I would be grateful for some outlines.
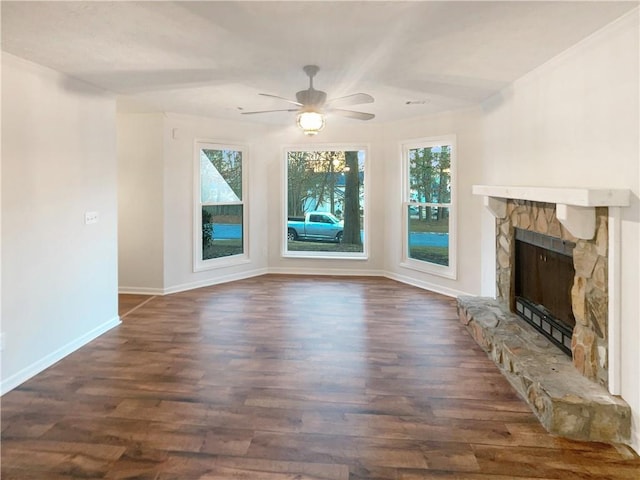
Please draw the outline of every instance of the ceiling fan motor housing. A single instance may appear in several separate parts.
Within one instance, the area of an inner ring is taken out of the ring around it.
[[[325,92],[309,88],[310,89],[303,90],[296,93],[296,97],[297,101],[303,105],[303,110],[306,109],[321,108],[325,104],[327,96]]]

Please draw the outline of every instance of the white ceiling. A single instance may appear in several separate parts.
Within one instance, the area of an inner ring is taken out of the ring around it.
[[[301,66],[312,63],[321,66],[313,86],[327,92],[330,98],[361,92],[375,96],[375,103],[351,108],[376,114],[375,122],[385,122],[468,106],[477,103],[638,5],[638,2],[510,2],[404,1],[226,2],[16,2],[2,1],[2,50],[127,97],[120,105],[144,105],[154,110],[282,124],[290,124],[292,113],[273,113],[241,117],[239,107],[248,110],[287,108],[287,103],[257,95],[262,92],[295,99],[295,92],[309,86]],[[407,100],[426,103],[406,105]],[[78,88],[68,81],[66,88]]]

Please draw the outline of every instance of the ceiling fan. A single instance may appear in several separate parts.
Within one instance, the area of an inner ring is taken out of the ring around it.
[[[329,113],[360,120],[369,120],[375,118],[374,114],[344,109],[336,107],[373,103],[375,99],[370,95],[363,93],[358,93],[328,100],[326,92],[314,89],[313,84],[313,78],[319,72],[319,67],[315,65],[307,65],[302,68],[309,78],[309,88],[296,92],[296,101],[275,95],[259,93],[263,96],[279,99],[296,106],[297,108],[244,112],[240,114],[248,115],[277,112],[298,112],[297,123],[306,135],[315,135],[325,126],[324,114]]]

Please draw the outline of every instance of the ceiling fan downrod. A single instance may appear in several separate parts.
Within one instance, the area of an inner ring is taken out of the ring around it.
[[[318,73],[319,69],[320,68],[316,65],[307,65],[303,67],[304,72],[306,73],[310,80],[310,85],[309,89],[313,90],[313,77]]]

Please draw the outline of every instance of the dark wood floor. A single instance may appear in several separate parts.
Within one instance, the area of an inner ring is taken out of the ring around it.
[[[548,435],[499,372],[458,323],[453,300],[386,279],[267,276],[153,299],[131,311],[143,298],[129,305],[122,324],[2,398],[2,480],[60,480],[69,478],[162,480],[261,479],[404,479],[640,479],[640,460],[625,447],[569,441]]]
[[[119,294],[118,313],[121,318],[122,319],[131,313],[145,304],[149,301],[153,300],[154,296],[149,295],[131,294]]]

